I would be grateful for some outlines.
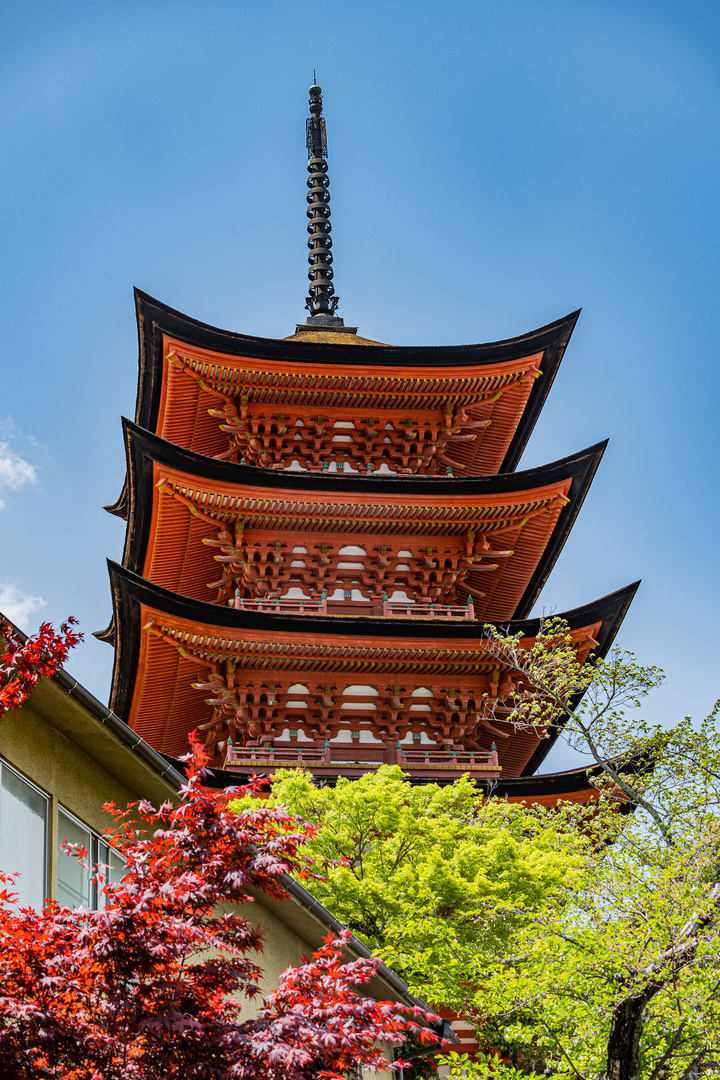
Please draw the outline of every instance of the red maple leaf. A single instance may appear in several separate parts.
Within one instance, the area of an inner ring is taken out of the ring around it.
[[[304,965],[284,971],[278,988],[249,1019],[247,1005],[260,997],[261,970],[252,954],[262,953],[263,935],[252,923],[252,891],[284,899],[283,875],[308,872],[303,847],[312,831],[307,823],[278,807],[253,807],[238,813],[228,809],[239,790],[209,792],[202,783],[207,756],[193,736],[181,802],[154,808],[143,800],[123,811],[107,806],[117,821],[107,840],[125,861],[125,874],[118,884],[99,883],[106,902],[102,910],[69,909],[50,902],[42,913],[12,907],[12,878],[0,874],[0,1075],[9,1080],[42,1077],[52,1080],[254,1080],[308,1080],[312,1077],[340,1078],[359,1065],[388,1068],[378,1044],[401,1045],[409,1033],[432,1045],[444,1045],[427,1026],[436,1016],[359,995],[357,987],[371,980],[378,966],[375,960],[342,960],[349,934],[329,939]]]

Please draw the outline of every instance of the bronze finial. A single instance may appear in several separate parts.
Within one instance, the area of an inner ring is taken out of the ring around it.
[[[315,81],[309,90],[309,106],[310,116],[306,121],[306,141],[308,153],[308,227],[309,269],[308,276],[310,283],[306,306],[310,313],[305,325],[325,326],[331,328],[344,326],[343,320],[334,314],[339,300],[334,294],[332,262],[329,183],[327,159],[327,141],[325,120],[322,115],[322,91]]]

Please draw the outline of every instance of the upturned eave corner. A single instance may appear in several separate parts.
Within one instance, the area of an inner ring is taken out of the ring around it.
[[[338,647],[351,649],[350,664],[357,664],[362,653],[363,670],[379,665],[375,680],[394,677],[380,674],[387,664],[387,649],[401,648],[406,663],[422,664],[442,662],[428,657],[429,641],[433,641],[433,651],[441,651],[456,672],[465,671],[471,655],[484,656],[487,631],[482,623],[442,623],[424,620],[407,621],[377,618],[310,617],[239,611],[201,601],[188,600],[149,582],[119,565],[109,562],[117,635],[112,709],[135,728],[137,704],[133,705],[136,689],[142,690],[148,679],[159,678],[140,664],[143,636],[159,642],[178,658],[169,640],[178,634],[183,641],[190,628],[192,640],[214,642],[211,649],[241,654],[271,647],[274,667],[293,641],[303,643],[303,654],[334,657]],[[560,614],[582,643],[591,632],[594,655],[604,655],[610,647],[638,585],[634,583],[592,603]],[[549,738],[541,739],[534,752],[531,745],[509,750],[512,760],[520,754],[519,768],[511,768],[510,775],[532,775],[559,734],[555,728]],[[541,619],[494,623],[500,631],[532,638],[540,631]],[[152,709],[166,717],[165,705],[154,695]],[[137,732],[147,739],[150,733],[140,726]],[[175,753],[166,745],[157,745],[157,749]],[[170,687],[180,672],[168,677]],[[190,657],[190,671],[196,660]],[[327,675],[334,682],[338,675]],[[151,719],[144,714],[144,725]]]
[[[612,602],[605,606],[601,633],[598,637],[598,643],[591,655],[604,659],[610,650],[619,632],[629,608],[642,582],[638,579],[615,593],[610,594],[602,600]],[[542,740],[521,774],[523,777],[535,774],[559,737],[562,724],[554,726],[548,738]],[[572,703],[573,707],[579,704],[583,697],[579,693]],[[576,613],[589,609],[592,605],[585,605],[584,608],[575,609]],[[567,617],[561,614],[560,618]]]

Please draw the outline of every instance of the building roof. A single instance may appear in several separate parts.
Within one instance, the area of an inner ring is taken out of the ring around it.
[[[408,537],[433,545],[454,537],[455,547],[464,543],[470,529],[488,536],[512,555],[485,565],[498,567],[491,572],[470,570],[466,582],[474,590],[476,617],[498,619],[527,617],[567,538],[603,454],[605,442],[541,468],[483,478],[356,476],[340,473],[304,473],[264,470],[211,459],[171,444],[125,420],[124,424],[129,481],[128,523],[123,565],[157,584],[194,599],[209,600],[208,584],[218,577],[218,565],[207,542],[228,522],[243,519],[246,539],[275,544],[286,536],[291,544],[347,537],[339,542],[354,544],[394,540],[399,551]]]
[[[303,334],[290,340],[261,338],[224,331],[185,316],[136,290],[140,356],[136,420],[138,425],[202,453],[216,454],[217,424],[209,424],[204,401],[197,404],[198,378],[232,389],[243,370],[253,381],[253,392],[256,396],[261,382],[271,380],[275,389],[263,391],[268,401],[299,400],[300,387],[308,404],[342,406],[343,380],[357,391],[353,401],[365,408],[382,407],[384,393],[392,407],[417,408],[422,399],[437,407],[448,393],[453,401],[469,395],[496,393],[506,387],[488,435],[495,460],[494,465],[472,466],[474,472],[512,471],[517,465],[554,378],[580,312],[576,312],[528,334],[488,344],[426,347],[367,344],[360,349],[345,342],[346,334],[336,334],[332,342],[308,342]],[[185,352],[197,378],[188,379],[177,365],[170,366],[165,357],[174,351],[179,359]],[[188,425],[194,429],[193,441],[189,441]],[[285,388],[279,398],[278,378]],[[198,423],[191,420],[194,408]]]
[[[593,781],[602,773],[599,765],[590,765],[552,773],[540,773],[516,777],[504,776],[488,781],[476,777],[476,783],[487,790],[490,796],[512,802],[526,802],[531,805],[553,807],[562,801],[586,805],[598,799],[599,790]],[[206,784],[211,789],[223,789],[241,784],[250,779],[250,773],[241,776],[235,771],[219,768],[209,768]],[[652,767],[652,763],[648,764],[637,755],[629,761],[613,762],[621,773],[629,773]],[[184,765],[169,755],[162,755],[182,772]],[[414,785],[428,782],[410,776],[408,781]],[[632,808],[628,804],[619,800],[618,804],[623,812]],[[269,778],[263,786],[263,792],[271,792],[271,782]],[[323,777],[323,783],[333,787],[335,781]]]
[[[236,610],[184,598],[148,582],[128,570],[109,562],[116,632],[112,708],[160,751],[175,756],[183,752],[188,731],[211,718],[212,708],[192,684],[215,663],[234,663],[245,677],[272,678],[272,672],[311,672],[319,679],[331,681],[334,671],[351,682],[415,680],[480,686],[498,680],[501,667],[490,653],[483,624],[470,622],[443,622],[427,620],[276,615]],[[586,657],[591,649],[602,656],[609,648],[637,588],[637,583],[590,604],[562,614]],[[539,739],[533,732],[508,732],[500,748],[501,764],[509,775],[533,773],[551,747],[554,738]],[[533,638],[541,623],[536,619],[505,623],[502,628]]]

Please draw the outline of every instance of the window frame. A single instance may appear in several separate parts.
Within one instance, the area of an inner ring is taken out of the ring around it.
[[[3,772],[6,768],[42,798],[45,804],[45,815],[44,820],[43,843],[42,875],[43,879],[42,890],[41,910],[45,907],[48,901],[50,872],[50,856],[51,822],[53,806],[53,797],[0,755],[0,793],[2,789]],[[5,872],[11,873],[15,871],[9,867]],[[18,902],[22,905],[22,899]]]
[[[111,849],[106,838],[97,832],[64,805],[58,802],[57,807],[57,855],[56,896],[60,882],[60,857],[72,858],[61,850],[61,845],[65,839],[62,833],[60,815],[64,815],[89,834],[90,838],[89,856],[88,860],[92,868],[89,872],[91,879],[89,883],[89,901],[88,910],[102,910],[105,905],[106,899],[100,892],[97,881],[91,880],[96,872],[98,864],[108,866],[110,859],[110,853]],[[99,848],[103,844],[108,853],[107,860],[102,859]],[[106,883],[111,880],[109,872],[106,876]],[[115,852],[118,859],[122,858],[119,853]]]

